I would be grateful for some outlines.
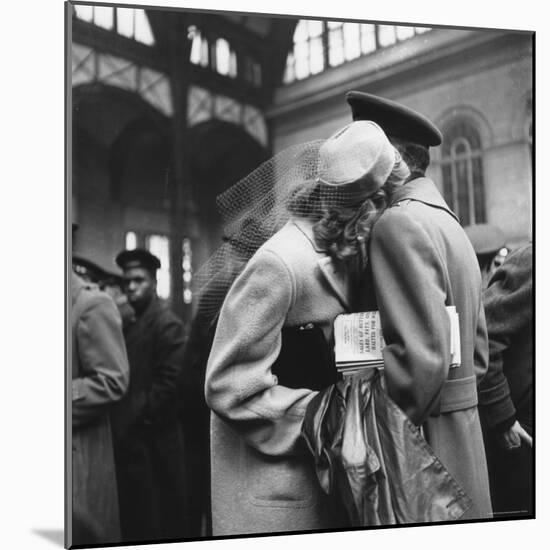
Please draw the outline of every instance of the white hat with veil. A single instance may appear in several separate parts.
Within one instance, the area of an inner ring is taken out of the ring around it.
[[[311,141],[292,146],[273,156],[218,197],[217,204],[223,223],[223,243],[199,270],[195,278],[196,295],[198,300],[198,315],[208,322],[215,318],[232,283],[255,252],[293,216],[317,221],[327,212],[343,206],[359,204],[379,189],[390,177],[397,181],[404,181],[409,174],[409,170],[380,127],[372,121],[354,121],[326,140]]]

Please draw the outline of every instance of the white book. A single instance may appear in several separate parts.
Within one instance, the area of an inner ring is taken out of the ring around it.
[[[369,367],[383,368],[383,356],[382,351],[385,345],[378,311],[371,311],[348,314],[342,314],[337,316],[334,322],[336,368],[341,372],[350,373]],[[460,339],[459,316],[454,305],[446,307],[450,322],[450,352],[451,358],[450,367],[458,367],[461,361],[460,352]]]

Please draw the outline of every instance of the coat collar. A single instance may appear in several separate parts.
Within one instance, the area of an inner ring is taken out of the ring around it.
[[[393,193],[391,201],[391,206],[395,205],[400,202],[407,200],[413,200],[421,202],[431,206],[445,210],[459,222],[457,215],[450,209],[432,180],[428,178],[422,177],[410,181],[400,187]]]
[[[294,224],[303,234],[307,239],[311,245],[314,250],[319,254],[325,254],[317,245],[314,238],[313,231],[313,225],[311,221],[305,219],[301,219],[293,218],[290,223]]]
[[[344,307],[349,310],[351,301],[351,287],[347,275],[340,270],[337,270],[334,262],[328,255],[317,246],[313,234],[313,227],[311,221],[299,219],[293,219],[292,222],[305,236],[319,257],[317,263],[321,273]]]

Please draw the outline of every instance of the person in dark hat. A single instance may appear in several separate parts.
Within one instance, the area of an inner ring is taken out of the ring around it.
[[[105,271],[98,265],[89,259],[76,255],[72,255],[72,267],[74,272],[82,279],[87,282],[98,284],[105,278]]]
[[[489,370],[480,385],[479,400],[485,432],[492,501],[496,517],[531,517],[534,512],[533,456],[533,434],[534,425],[533,402],[533,260],[532,243],[530,242],[513,251],[494,273],[483,296],[489,336]]]
[[[71,306],[70,320],[72,337],[71,358],[72,383],[71,418],[72,428],[69,442],[72,452],[70,478],[72,497],[68,503],[69,511],[72,520],[68,543],[72,545],[110,544],[120,542],[120,527],[115,464],[113,455],[112,430],[109,416],[112,408],[127,392],[129,383],[129,367],[123,336],[121,320],[113,301],[94,284],[81,278],[73,271],[70,278]]]
[[[411,174],[402,186],[393,191],[390,204],[374,225],[369,240],[370,265],[365,278],[365,310],[379,309],[386,346],[384,350],[384,374],[389,394],[417,426],[421,426],[427,441],[443,464],[474,503],[461,519],[468,520],[492,517],[485,452],[477,405],[477,384],[487,370],[487,332],[481,296],[481,276],[475,252],[456,216],[446,203],[433,182],[424,175],[430,161],[430,148],[440,145],[443,138],[438,128],[425,116],[397,102],[359,91],[346,94],[354,120],[371,120],[380,125],[407,164]],[[450,329],[446,306],[455,306],[460,318],[461,364],[450,368]]]
[[[156,272],[161,266],[158,258],[146,250],[124,250],[115,258],[123,273],[123,288],[136,317],[124,327],[124,332],[130,367],[130,385],[128,393],[115,407],[112,417],[115,455],[119,488],[120,514],[123,542],[181,538],[186,535],[184,525],[185,510],[184,459],[181,428],[177,412],[177,383],[182,363],[184,340],[182,323],[156,294]]]
[[[156,295],[156,271],[161,267],[160,260],[148,251],[143,249],[135,249],[122,251],[116,258],[116,263],[124,271],[123,280],[124,289],[129,302],[138,314],[144,311]]]
[[[111,296],[117,306],[124,325],[134,317],[134,311],[129,304],[126,295],[122,292],[123,282],[122,277],[118,274],[106,270],[87,258],[73,254],[72,259],[72,267],[74,272],[82,279],[87,282],[96,284],[100,290],[104,291]]]

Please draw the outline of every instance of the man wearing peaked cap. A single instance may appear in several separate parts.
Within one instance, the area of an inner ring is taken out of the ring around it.
[[[97,284],[102,281],[106,274],[105,270],[95,263],[88,259],[83,257],[72,255],[72,263],[73,271],[83,279],[88,282],[96,283]]]
[[[93,283],[78,276],[75,268],[87,263],[83,261],[75,263],[69,284],[71,293],[72,373],[72,398],[71,402],[72,430],[71,438],[72,456],[72,498],[68,504],[72,512],[72,531],[68,544],[73,545],[108,544],[120,541],[120,528],[115,464],[113,454],[111,423],[109,417],[113,404],[121,399],[128,390],[129,380],[129,370],[120,317],[113,301]],[[90,262],[92,267],[98,266]]]
[[[155,255],[144,249],[133,249],[131,250],[125,250],[118,254],[116,258],[116,263],[123,269],[128,269],[132,267],[141,267],[147,269],[153,273],[161,267],[161,262]]]
[[[124,273],[123,277],[125,293],[129,302],[139,315],[146,308],[156,296],[156,272],[161,266],[160,260],[148,251],[143,249],[124,250],[116,256],[116,262]]]
[[[185,512],[184,469],[184,452],[180,422],[177,413],[177,384],[182,364],[184,339],[182,323],[156,293],[156,272],[161,266],[160,260],[147,250],[135,249],[122,251],[115,259],[123,271],[123,287],[129,303],[135,311],[135,317],[124,326],[124,334],[130,367],[130,386],[127,395],[114,407],[112,415],[113,435],[119,495],[122,542],[141,540],[159,540],[163,538],[181,538],[187,536],[183,519]]]
[[[382,127],[390,139],[394,137],[406,140],[426,146],[439,146],[442,142],[442,135],[438,128],[425,116],[397,102],[362,92],[352,91],[347,94],[347,100],[352,109],[353,120],[372,120]]]
[[[423,427],[423,433],[437,456],[474,503],[462,519],[492,518],[485,453],[477,405],[477,385],[487,370],[487,331],[481,295],[481,275],[474,250],[458,219],[446,203],[433,182],[424,175],[430,161],[429,148],[442,144],[442,134],[428,118],[404,105],[369,93],[351,91],[346,96],[354,120],[371,120],[380,125],[411,171],[407,182],[392,193],[390,204],[372,228],[369,244],[370,269],[365,277],[365,309],[379,309],[386,346],[383,353],[387,388],[391,396],[415,424]],[[450,324],[445,306],[455,306],[458,313],[461,348],[461,365],[450,367]]]

